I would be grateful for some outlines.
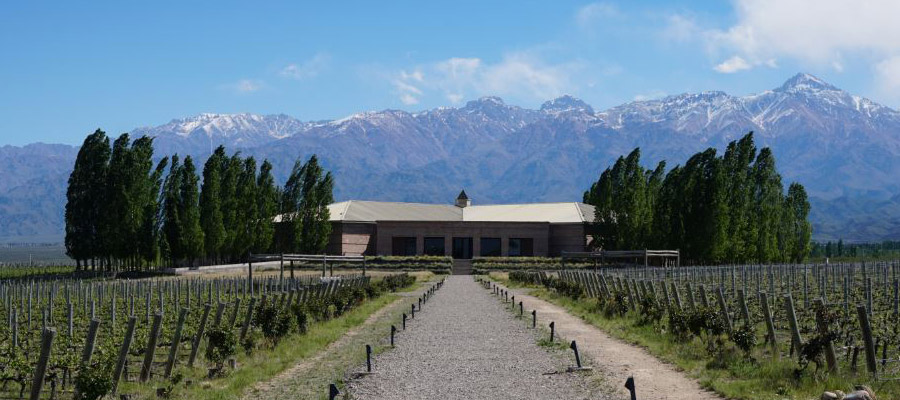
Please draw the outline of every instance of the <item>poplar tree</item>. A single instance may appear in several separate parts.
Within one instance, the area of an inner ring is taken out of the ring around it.
[[[107,179],[104,184],[106,191],[105,211],[102,218],[103,245],[105,249],[105,254],[117,260],[125,260],[132,254],[130,245],[139,224],[135,219],[136,215],[131,211],[135,201],[132,197],[131,188],[133,184],[132,179],[130,145],[130,138],[127,133],[119,136],[113,143]]]
[[[165,181],[163,191],[163,220],[162,233],[163,231],[161,246],[165,258],[169,261],[170,265],[174,265],[176,261],[182,258],[184,254],[180,237],[182,229],[180,219],[179,206],[181,182],[182,178],[180,160],[176,153],[171,159],[171,165],[169,169],[169,173]]]
[[[314,155],[304,164],[298,159],[295,163],[281,196],[281,209],[282,221],[279,225],[277,242],[282,252],[289,252],[298,251],[305,254],[320,254],[326,251],[331,229],[330,216],[327,206],[333,202],[333,178],[330,172],[325,172],[318,162],[318,158]]]
[[[252,157],[243,160],[239,176],[235,193],[235,199],[237,207],[236,212],[235,232],[233,254],[234,258],[243,259],[249,254],[255,243],[254,235],[258,217],[257,203],[256,170],[256,160]]]
[[[789,221],[788,228],[788,235],[791,245],[789,248],[789,261],[798,263],[803,261],[809,253],[812,230],[808,217],[810,209],[807,194],[803,186],[797,183],[792,183],[789,187],[785,202],[786,208],[784,213],[785,219]],[[842,255],[843,251],[843,243],[841,239],[837,244],[838,255]]]
[[[223,241],[222,252],[228,255],[230,261],[238,261],[243,255],[238,248],[238,243],[237,239],[239,227],[238,217],[239,205],[237,201],[237,190],[242,168],[240,153],[236,153],[231,157],[226,159],[222,164],[220,173],[222,177],[221,196],[222,205],[223,223],[225,230],[224,243]]]
[[[69,178],[66,196],[65,217],[66,224],[65,241],[67,255],[76,260],[76,268],[86,268],[89,259],[94,266],[94,260],[100,255],[101,231],[99,222],[103,213],[102,206],[105,195],[105,183],[110,155],[109,139],[102,130],[98,129],[85,139],[77,155],[73,170]]]
[[[756,260],[760,262],[770,262],[779,260],[778,241],[779,220],[782,209],[782,187],[780,177],[775,169],[775,161],[774,156],[769,148],[763,148],[760,152],[753,167],[754,175],[754,193],[755,211],[752,223],[757,227],[756,250]]]
[[[275,228],[273,219],[276,215],[278,211],[279,190],[276,185],[272,171],[273,166],[267,159],[261,165],[257,181],[257,215],[254,238],[255,242],[253,251],[257,253],[264,253],[269,252],[274,248],[273,241]]]
[[[180,168],[178,211],[182,257],[186,258],[190,267],[194,266],[195,260],[203,255],[204,235],[200,222],[198,178],[191,156],[185,156],[184,165]]]
[[[204,234],[204,247],[207,260],[217,262],[221,260],[221,254],[226,238],[226,232],[222,208],[223,202],[222,177],[227,160],[224,147],[220,145],[204,164],[203,175],[203,182],[200,199],[201,222]]]
[[[640,152],[637,148],[626,157],[619,157],[611,167],[607,168],[583,195],[584,201],[595,206],[594,237],[592,245],[607,250],[657,248],[681,249],[684,259],[696,262],[745,262],[753,260],[758,262],[801,261],[808,254],[811,227],[808,221],[809,205],[805,190],[798,184],[792,184],[785,197],[771,149],[765,148],[757,154],[751,132],[737,141],[731,142],[721,157],[711,148],[691,156],[683,166],[677,166],[666,174],[664,162],[651,171],[640,166]]]

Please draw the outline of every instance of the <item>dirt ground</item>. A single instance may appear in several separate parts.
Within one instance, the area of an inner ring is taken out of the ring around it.
[[[556,332],[563,338],[577,342],[580,353],[590,358],[592,367],[598,372],[602,373],[609,384],[621,391],[624,399],[630,393],[623,387],[628,377],[634,376],[637,398],[651,400],[721,400],[722,398],[715,393],[702,389],[698,383],[674,367],[652,356],[643,348],[623,342],[610,336],[579,318],[571,315],[562,308],[528,294],[528,289],[509,289],[510,294],[524,302],[526,309],[536,309],[539,321],[546,324],[554,320]]]

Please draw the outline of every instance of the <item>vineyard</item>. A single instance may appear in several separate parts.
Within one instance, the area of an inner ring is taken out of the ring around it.
[[[277,276],[257,277],[250,285],[244,277],[194,278],[166,278],[135,280],[41,279],[10,279],[0,282],[0,314],[5,317],[0,334],[0,399],[74,398],[92,399],[140,384],[153,384],[159,396],[166,397],[179,384],[189,384],[190,369],[203,370],[203,379],[215,379],[236,368],[235,355],[270,348],[289,335],[305,333],[312,324],[335,318],[386,291],[394,291],[412,284],[416,279],[404,273],[389,275],[377,281],[362,275],[323,277],[281,278]]]
[[[694,343],[707,350],[707,354],[696,356],[709,361],[707,368],[727,369],[741,363],[759,366],[769,363],[790,368],[783,378],[796,383],[811,376],[815,381],[840,382],[870,382],[893,393],[898,390],[892,382],[900,377],[900,263],[867,263],[819,265],[719,266],[668,268],[602,268],[597,270],[529,271],[514,271],[509,274],[510,281],[543,286],[552,292],[576,302],[610,320],[628,321],[627,325],[651,329],[677,343]],[[788,395],[787,388],[770,388],[777,395]]]

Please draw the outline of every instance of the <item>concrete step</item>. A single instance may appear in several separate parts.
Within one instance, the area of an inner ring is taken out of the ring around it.
[[[468,259],[453,259],[452,274],[455,275],[472,275],[472,260]]]

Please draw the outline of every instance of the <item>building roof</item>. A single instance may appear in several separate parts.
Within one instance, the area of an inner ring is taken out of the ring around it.
[[[479,205],[462,208],[453,205],[349,200],[329,205],[330,219],[334,221],[355,222],[400,221],[448,221],[471,222],[529,222],[572,223],[593,222],[594,207],[587,204],[574,202],[562,203],[537,203],[494,205]]]
[[[468,200],[468,197],[464,190],[462,190],[458,196],[457,199],[460,200]]]

